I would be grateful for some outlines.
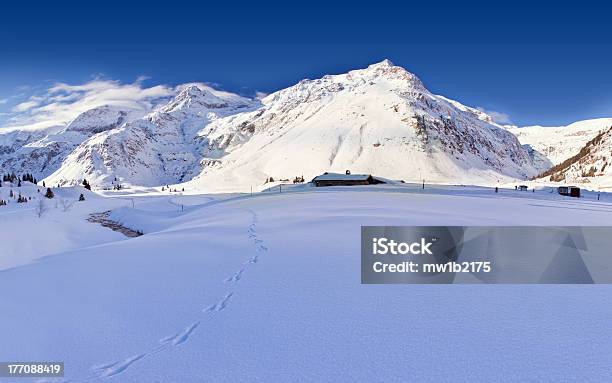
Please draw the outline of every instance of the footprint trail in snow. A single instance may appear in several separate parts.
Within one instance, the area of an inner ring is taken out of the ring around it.
[[[83,382],[100,380],[120,374],[139,361],[147,357],[178,346],[188,341],[190,337],[201,324],[201,320],[197,320],[186,326],[181,330],[171,335],[160,339],[157,345],[145,352],[134,355],[130,357],[113,362],[91,367],[93,374],[83,379],[78,380]],[[257,225],[259,220],[258,214],[249,209],[245,209],[251,214],[251,222],[247,230],[248,237],[253,243],[253,247],[256,253],[243,263],[241,267],[223,282],[235,284],[239,282],[248,268],[258,263],[260,259],[260,253],[268,251],[264,241],[258,237]],[[227,308],[234,293],[231,290],[215,303],[201,311],[206,315],[219,313]],[[71,382],[68,380],[53,380],[53,382]]]

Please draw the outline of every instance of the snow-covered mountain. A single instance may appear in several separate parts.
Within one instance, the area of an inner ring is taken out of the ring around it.
[[[566,126],[554,127],[533,126],[523,127],[512,127],[507,129],[516,136],[522,144],[527,144],[546,156],[554,165],[558,164],[577,154],[587,143],[601,132],[612,126],[612,118],[601,118],[588,120],[579,121]]]
[[[574,155],[542,174],[542,180],[547,181],[570,183],[575,183],[590,184],[589,186],[595,189],[612,187],[612,125],[608,128],[603,130],[590,140]]]
[[[188,187],[211,191],[261,189],[266,179],[280,180],[303,176],[307,179],[326,171],[364,173],[395,179],[462,184],[484,183],[533,177],[553,165],[538,152],[538,146],[522,146],[515,136],[497,124],[485,113],[428,91],[416,76],[386,60],[367,68],[305,81],[269,95],[260,102],[198,84],[185,84],[171,101],[144,116],[106,106],[85,112],[63,129],[14,140],[12,146],[2,147],[2,167],[19,172],[30,172],[52,184],[68,185],[80,183],[85,177],[95,186],[109,186],[116,179],[122,183],[150,186],[189,182]]]
[[[55,127],[43,130],[22,131],[18,130],[0,134],[0,168],[20,174],[25,173],[31,173],[40,178],[46,177],[58,169],[69,154],[81,143],[95,134],[116,128],[129,121],[142,116],[138,112],[131,110],[125,110],[105,105],[87,111],[79,115],[65,127]]]
[[[151,186],[184,181],[189,179],[199,172],[199,156],[196,150],[195,136],[197,131],[216,119],[257,107],[257,102],[232,94],[218,91],[201,85],[187,85],[169,103],[141,118],[112,129],[106,130],[89,138],[83,142],[67,156],[60,168],[46,179],[47,183],[65,185],[78,183],[85,177],[94,185],[108,186],[116,179],[123,183]]]
[[[363,69],[313,80],[304,80],[293,86],[263,98],[261,108],[214,121],[198,133],[202,156],[202,172],[188,186],[208,190],[243,190],[262,185],[267,178],[288,179],[303,175],[307,179],[326,171],[343,172],[348,169],[355,173],[371,173],[384,177],[414,181],[425,179],[432,182],[465,183],[490,183],[502,179],[531,177],[549,166],[537,168],[532,157],[513,135],[493,122],[486,114],[429,92],[416,76],[386,60]]]

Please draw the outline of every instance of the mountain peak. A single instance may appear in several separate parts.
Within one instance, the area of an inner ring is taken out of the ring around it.
[[[385,59],[381,61],[370,65],[367,67],[373,69],[380,68],[390,68],[395,66],[395,65],[392,61],[388,59]]]
[[[212,98],[216,101],[223,101],[208,90],[203,89],[195,84],[189,84],[183,89],[179,92],[175,99],[178,100],[183,100],[187,99],[196,100],[206,100],[210,101]]]
[[[179,94],[179,96],[184,95],[182,96],[186,96],[197,97],[202,95],[206,93],[201,89],[201,88],[194,84],[188,84]]]
[[[227,101],[222,98],[217,96],[207,89],[203,89],[195,84],[189,84],[182,89],[174,99],[170,101],[171,102],[161,109],[161,111],[166,113],[193,108],[209,108],[207,109],[223,108],[228,106]]]
[[[400,66],[396,66],[393,62],[388,59],[385,59],[379,62],[369,65],[366,69],[358,70],[349,72],[349,73],[367,77],[375,80],[377,78],[384,78],[390,80],[398,80],[402,83],[407,83],[414,88],[422,91],[426,91],[425,87],[417,76]]]

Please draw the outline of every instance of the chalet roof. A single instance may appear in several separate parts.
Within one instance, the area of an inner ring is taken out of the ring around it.
[[[367,174],[353,174],[331,173],[326,173],[315,177],[312,181],[364,181],[368,179],[371,175]]]

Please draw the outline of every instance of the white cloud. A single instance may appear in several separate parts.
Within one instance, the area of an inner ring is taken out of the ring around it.
[[[510,116],[506,113],[496,111],[492,110],[488,110],[484,108],[480,107],[476,108],[482,112],[487,114],[488,115],[492,118],[494,122],[504,125],[513,124],[511,119]]]
[[[104,105],[109,105],[141,112],[143,114],[151,110],[159,101],[175,94],[175,89],[164,84],[146,88],[142,84],[144,77],[140,77],[133,83],[127,85],[115,80],[98,79],[82,84],[57,83],[40,94],[36,94],[12,108],[12,113],[9,117],[9,122],[5,129],[41,129],[54,126],[65,125],[82,113],[90,109]]]
[[[4,98],[6,99],[0,99],[0,105],[3,104],[7,103],[8,102],[8,98]]]
[[[14,107],[12,109],[13,112],[24,112],[29,110],[40,105],[40,102],[36,100],[31,100],[18,104]]]

